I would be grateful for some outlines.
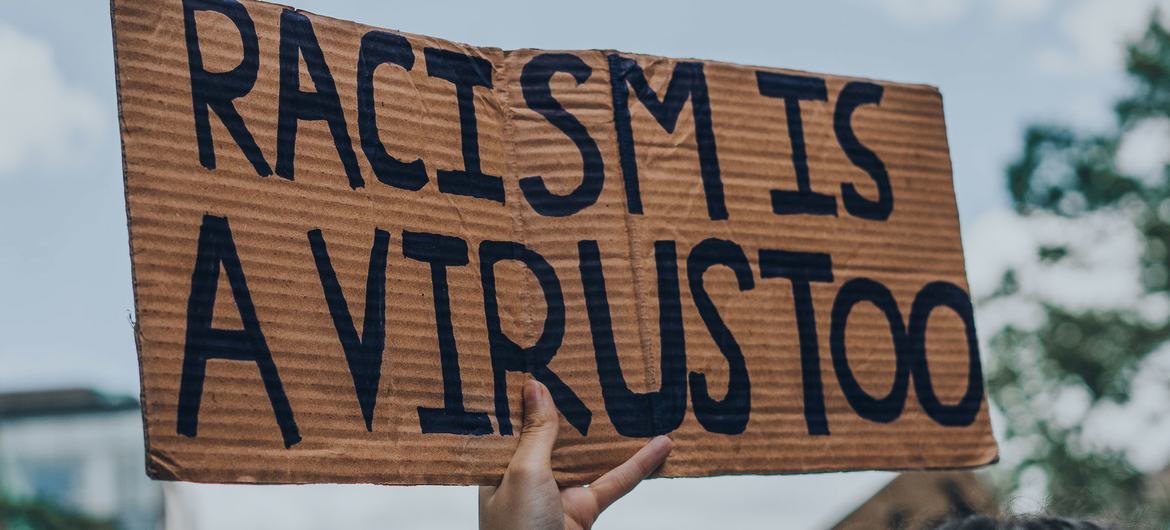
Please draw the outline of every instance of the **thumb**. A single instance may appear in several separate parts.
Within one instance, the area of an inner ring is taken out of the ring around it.
[[[513,471],[527,473],[551,471],[551,453],[559,432],[559,417],[549,392],[545,386],[534,379],[529,379],[523,389],[523,423],[517,448],[510,465]]]

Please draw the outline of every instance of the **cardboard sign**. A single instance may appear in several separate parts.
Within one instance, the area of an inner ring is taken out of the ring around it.
[[[228,0],[113,0],[113,20],[149,472],[155,478],[212,482],[486,484],[498,482],[519,437],[521,385],[530,376],[547,384],[564,421],[553,465],[562,484],[585,483],[622,461],[653,435],[670,434],[676,445],[660,476],[972,467],[995,459],[962,252],[940,94],[935,88],[612,51],[502,51],[373,28],[266,3]]]

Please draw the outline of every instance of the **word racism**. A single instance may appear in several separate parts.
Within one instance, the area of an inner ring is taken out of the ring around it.
[[[747,346],[765,337],[764,350],[798,357],[794,410],[803,414],[802,434],[829,438],[839,420],[856,436],[858,425],[893,424],[913,403],[940,429],[973,429],[986,450],[983,384],[971,302],[962,284],[961,259],[931,278],[930,253],[894,257],[866,269],[830,223],[898,239],[880,227],[897,217],[908,177],[892,178],[915,155],[861,141],[884,133],[881,125],[861,120],[862,113],[892,105],[882,84],[689,61],[649,69],[637,56],[614,52],[500,54],[346,24],[292,10],[230,0],[181,0],[181,30],[189,87],[175,81],[171,91],[189,95],[187,118],[172,110],[175,152],[199,164],[194,190],[232,181],[262,191],[284,182],[333,190],[319,205],[303,207],[328,220],[355,204],[343,236],[332,224],[302,224],[291,237],[286,228],[266,265],[250,265],[266,251],[242,241],[263,215],[229,200],[223,208],[194,192],[184,197],[199,219],[175,234],[190,283],[170,274],[171,290],[183,286],[186,302],[178,382],[163,399],[152,382],[144,383],[149,403],[171,403],[171,431],[191,440],[199,435],[210,360],[257,366],[285,449],[311,439],[293,395],[290,383],[274,340],[252,267],[280,276],[311,258],[315,295],[295,302],[328,314],[352,384],[352,405],[371,434],[379,430],[376,412],[390,395],[397,407],[421,394],[387,394],[382,366],[399,355],[391,341],[397,299],[386,285],[396,277],[429,270],[429,293],[409,293],[411,311],[429,294],[430,344],[437,344],[437,374],[426,391],[441,392],[441,406],[423,398],[412,404],[417,435],[514,436],[515,407],[508,373],[525,373],[546,385],[569,426],[585,438],[604,412],[606,431],[630,439],[676,432],[692,410],[696,428],[712,435],[743,436],[754,428],[753,412],[775,408],[778,395],[760,384],[775,385],[767,360],[753,362]],[[645,367],[623,366],[618,353],[625,327],[614,311],[655,295],[658,352]],[[415,194],[419,211],[469,204],[455,223],[406,224],[387,230],[399,218],[388,210],[372,216],[345,194]],[[727,312],[735,297],[771,283],[791,294],[788,324],[753,322]],[[786,136],[767,135],[758,146],[787,143],[784,159],[736,143],[736,128],[758,136],[752,117],[725,110],[721,88],[756,108],[774,108]],[[651,194],[671,188],[705,209],[704,219],[687,218],[689,230],[653,229],[659,201]],[[402,122],[400,96],[418,89],[428,93],[422,105],[457,107],[458,125]],[[512,177],[525,151],[517,137],[543,126],[535,148],[557,144],[558,160],[540,176]],[[457,322],[460,309],[481,305],[490,372],[466,371],[471,331]],[[959,318],[942,364],[926,346],[931,316],[943,310]],[[134,185],[131,126],[145,124],[124,116],[132,235],[149,205]],[[746,157],[774,174],[784,164],[795,180],[750,188],[733,164]],[[130,46],[142,46],[139,30],[121,30],[116,8],[122,99],[132,93]],[[539,332],[520,340],[503,301],[518,289],[538,296],[521,320]],[[773,229],[741,241],[738,227],[767,225],[767,217],[799,219],[806,236],[775,238]],[[400,136],[459,146],[458,156],[402,157]],[[947,454],[950,461],[896,457],[862,466],[973,465],[987,460],[985,449],[979,456]],[[146,279],[148,244],[134,242],[140,319],[148,325]],[[841,158],[839,193],[829,193],[812,178],[818,162]],[[578,357],[564,369],[554,368],[558,353],[589,343],[596,370],[586,379]],[[942,222],[956,238],[953,203],[912,193],[908,208],[943,208]],[[498,231],[466,228],[466,211],[513,218]],[[465,392],[465,379],[490,375],[491,410]],[[966,376],[959,392],[939,388],[938,366]],[[343,289],[356,257],[362,257],[365,291]],[[522,269],[535,283],[504,282],[498,274],[505,264]],[[451,278],[475,265],[480,297]],[[235,305],[239,327],[218,325],[219,312],[227,299]],[[607,99],[572,93],[606,76]],[[771,211],[750,210],[748,190],[764,190]],[[565,228],[602,210],[619,221],[598,230],[597,220]],[[420,77],[388,77],[387,69],[446,83],[422,88],[405,86]],[[693,122],[665,147],[643,141]],[[116,1],[129,27],[144,2]],[[641,267],[611,257],[653,255],[642,285]],[[644,368],[654,389],[640,392],[627,375]],[[683,161],[664,170],[653,166],[657,149]],[[893,383],[881,393],[865,377],[876,370]],[[822,374],[823,329],[826,321],[831,374]],[[572,250],[539,238],[555,226]],[[717,352],[722,364],[694,361],[695,349]],[[838,417],[831,396],[842,396],[854,417]],[[607,183],[625,192],[612,205],[603,195]],[[259,113],[256,101],[275,97],[274,114]],[[751,72],[751,87],[719,72]],[[614,293],[626,285],[631,265],[636,293]],[[717,473],[696,463],[678,474]],[[706,331],[702,345],[686,334],[692,328]],[[669,188],[652,185],[664,173],[675,181]],[[847,252],[846,270],[834,265],[836,252]],[[294,289],[304,292],[312,283],[298,275]],[[143,363],[147,367],[149,334],[143,332]],[[788,345],[769,338],[789,334],[798,339]],[[360,327],[350,308],[365,307]],[[356,45],[356,65],[343,58]],[[228,56],[234,68],[212,67]],[[859,274],[884,268],[901,274]],[[274,157],[261,149],[274,138]],[[833,288],[826,302],[817,285]],[[767,469],[801,470],[790,463]],[[865,331],[847,342],[848,329]]]

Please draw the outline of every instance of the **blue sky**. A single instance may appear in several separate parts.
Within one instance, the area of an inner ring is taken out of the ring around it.
[[[563,3],[511,0],[455,4],[380,0],[288,0],[312,12],[479,45],[557,49],[612,48],[634,52],[718,60],[936,85],[943,91],[962,223],[967,228],[1007,207],[1002,168],[1017,151],[1024,125],[1038,121],[1060,121],[1090,128],[1112,128],[1110,101],[1124,90],[1121,44],[1139,29],[1156,2],[1147,0],[838,0],[815,2],[677,1],[663,2],[598,1]],[[102,1],[11,2],[0,15],[0,141],[0,362],[0,390],[80,383],[119,392],[136,393],[138,373],[133,340],[131,280],[125,221],[108,4]],[[647,502],[678,494],[705,499],[708,509],[741,512],[750,505],[745,521],[786,521],[798,528],[832,521],[835,511],[880,486],[885,474],[811,477],[657,481],[638,495]],[[290,493],[184,487],[197,526],[202,508],[218,502],[285,503],[308,490],[370,501],[387,489],[295,489]],[[390,509],[457,498],[462,503],[450,517],[474,517],[474,492],[447,488],[431,494],[403,493],[370,513],[373,518]],[[633,499],[602,520],[638,520],[647,516]],[[759,491],[790,495],[794,502],[767,505]],[[683,509],[676,516],[695,525],[698,515]]]

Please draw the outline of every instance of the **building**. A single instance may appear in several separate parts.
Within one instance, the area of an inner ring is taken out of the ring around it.
[[[983,484],[975,474],[970,472],[908,472],[900,475],[834,526],[832,530],[916,530],[929,527],[949,517],[969,515],[975,513],[998,514],[995,497],[987,486]]]
[[[112,520],[122,530],[154,530],[160,527],[163,514],[163,498],[161,488],[144,474],[142,418],[137,400],[129,397],[113,397],[89,389],[59,389],[54,390],[0,393],[0,493],[12,498],[41,500],[103,520]]]

